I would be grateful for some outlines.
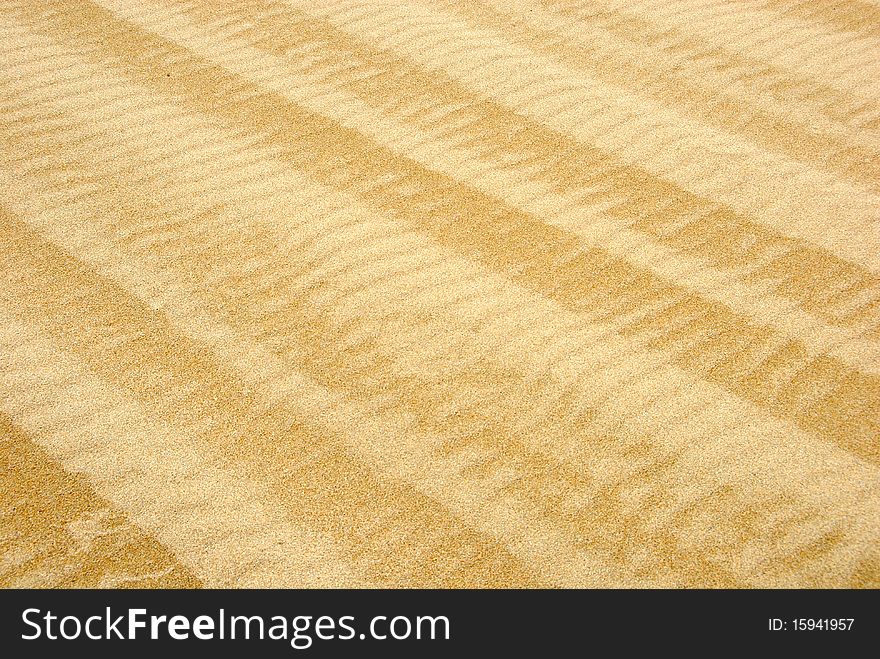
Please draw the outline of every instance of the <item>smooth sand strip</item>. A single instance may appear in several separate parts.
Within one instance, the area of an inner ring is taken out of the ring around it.
[[[0,583],[5,587],[193,588],[202,585],[167,549],[128,520],[121,512],[99,497],[81,476],[65,471],[13,424],[7,416],[0,412],[0,486],[3,509],[0,513]],[[19,510],[27,510],[27,515],[19,514]]]

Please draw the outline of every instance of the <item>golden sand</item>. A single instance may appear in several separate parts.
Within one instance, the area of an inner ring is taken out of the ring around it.
[[[0,586],[877,587],[880,583],[880,5],[870,0],[379,1],[0,1]]]

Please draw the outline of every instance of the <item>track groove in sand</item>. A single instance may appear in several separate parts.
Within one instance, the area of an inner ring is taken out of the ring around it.
[[[3,584],[502,586],[876,586],[880,577],[880,284],[876,10],[864,3],[737,2],[611,3],[599,10],[572,3],[335,3],[77,0],[0,3],[0,228],[0,376],[4,440]],[[75,550],[70,532],[101,519],[145,556],[141,574],[106,544]],[[42,496],[22,477],[31,461],[57,488]],[[75,501],[52,527],[45,515],[50,497]]]

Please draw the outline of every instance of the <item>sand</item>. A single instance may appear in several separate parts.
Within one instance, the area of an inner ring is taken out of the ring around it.
[[[867,0],[721,0],[402,2],[23,0],[0,6],[0,586],[23,587],[877,587],[880,583],[880,4]]]

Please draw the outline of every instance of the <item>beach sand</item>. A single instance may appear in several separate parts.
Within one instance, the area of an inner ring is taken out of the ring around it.
[[[880,4],[870,0],[357,1],[0,1],[0,585],[6,587],[877,587],[880,583]]]

